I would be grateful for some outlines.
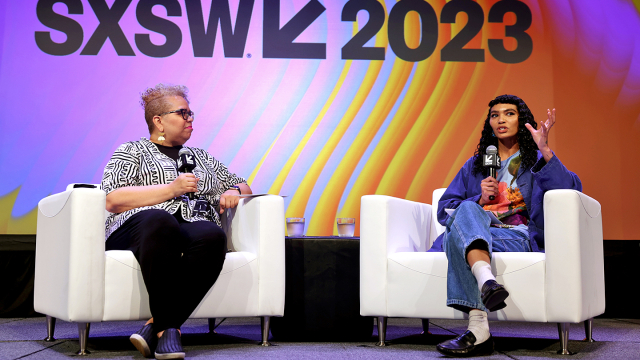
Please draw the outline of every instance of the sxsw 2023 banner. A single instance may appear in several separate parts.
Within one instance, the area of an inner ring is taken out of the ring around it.
[[[2,104],[0,143],[0,234],[35,233],[37,201],[46,196],[63,190],[71,182],[98,183],[110,154],[121,143],[149,136],[138,99],[141,91],[160,82],[186,85],[190,89],[191,107],[197,115],[189,145],[203,148],[248,180],[254,191],[286,195],[286,215],[307,218],[307,235],[335,235],[335,217],[359,217],[360,197],[366,194],[383,194],[430,203],[432,190],[446,186],[475,149],[490,98],[510,92],[524,98],[539,122],[550,107],[558,108],[558,124],[553,128],[550,144],[563,163],[582,178],[585,193],[601,201],[606,239],[640,239],[640,231],[634,223],[640,198],[633,182],[640,174],[640,6],[637,1],[533,0],[472,1],[278,0],[31,0],[0,2],[0,97]]]

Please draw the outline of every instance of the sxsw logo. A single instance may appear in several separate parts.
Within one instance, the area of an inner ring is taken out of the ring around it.
[[[177,160],[177,162],[178,168],[182,168],[185,165],[189,165],[190,168],[195,166],[195,162],[193,156],[194,155],[181,155]]]
[[[87,34],[79,23],[68,17],[54,11],[54,4],[63,3],[68,7],[68,14],[82,14],[86,11],[81,0],[39,0],[36,7],[37,16],[40,22],[48,28],[62,32],[67,36],[66,42],[58,43],[52,40],[50,31],[35,31],[35,40],[39,49],[47,54],[61,56],[69,55],[79,50],[82,46],[86,34],[89,39],[79,55],[97,55],[107,40],[111,42],[119,56],[136,56],[132,47],[118,23],[132,4],[132,0],[115,0],[110,8],[105,0],[87,0],[100,23],[92,34]],[[239,0],[238,11],[235,24],[232,24],[229,0],[212,0],[209,19],[205,22],[201,0],[184,0],[185,9],[195,57],[212,57],[219,23],[221,33],[225,57],[239,58],[243,56],[255,0]],[[293,41],[318,18],[326,9],[318,0],[311,0],[280,29],[280,0],[264,0],[263,27],[263,58],[274,58],[326,59],[326,43],[299,43]],[[165,44],[157,45],[151,42],[149,33],[135,33],[134,38],[135,45],[142,54],[152,57],[168,57],[177,52],[182,44],[183,34],[177,24],[152,14],[153,6],[161,6],[166,9],[167,17],[183,17],[183,8],[178,0],[139,0],[135,6],[136,19],[140,25],[150,31],[164,35],[166,39]]]
[[[498,169],[501,165],[501,160],[499,156],[495,154],[486,154],[484,155],[483,156],[483,165],[485,166],[494,167],[498,167]]]
[[[427,0],[399,0],[387,11],[377,0],[344,0],[340,20],[344,22],[355,22],[360,11],[368,13],[368,21],[341,47],[342,60],[385,60],[387,47],[366,45],[380,33],[388,39],[388,45],[399,59],[416,63],[432,56],[441,41],[445,41],[440,51],[440,61],[484,62],[486,51],[500,62],[514,64],[526,61],[533,52],[533,40],[527,32],[532,23],[532,12],[524,2],[517,0],[500,0],[491,5],[487,12],[478,2],[469,0],[449,0],[442,7],[439,16]],[[194,57],[213,57],[217,32],[220,27],[224,56],[228,58],[243,58],[255,0],[238,0],[238,7],[235,24],[232,23],[229,0],[211,0],[209,19],[204,19],[202,0],[140,0],[133,6],[131,0],[115,0],[110,7],[105,0],[86,0],[100,23],[92,34],[86,34],[81,24],[66,15],[81,15],[88,11],[81,0],[39,0],[36,9],[38,19],[43,25],[66,35],[66,41],[59,43],[52,40],[51,31],[35,31],[35,42],[40,50],[50,55],[63,56],[73,54],[82,48],[79,55],[97,55],[108,39],[119,56],[136,56],[133,45],[144,55],[159,58],[171,56],[181,48],[183,38],[182,29],[168,18],[186,15]],[[327,10],[318,0],[310,0],[281,27],[280,0],[263,0],[262,46],[264,58],[301,59],[326,59],[326,43],[293,42]],[[134,44],[129,43],[119,23],[127,10],[134,7],[137,22],[149,32],[134,33]],[[420,42],[417,47],[409,46],[405,35],[405,24],[408,13],[418,13],[420,21]],[[485,22],[503,24],[505,35],[485,39],[478,49],[468,44],[485,27]],[[464,27],[449,40],[439,37],[440,26],[450,28],[458,19],[458,13],[465,13]],[[151,33],[162,34],[167,40],[161,45],[154,44],[150,38]],[[156,5],[166,9],[166,18],[153,15],[152,10]],[[503,38],[514,38],[517,43],[516,49],[506,49]],[[55,3],[65,3],[67,14],[54,11]],[[515,15],[516,23],[503,23],[507,12]],[[334,5],[340,1],[326,0],[327,4]],[[83,47],[85,36],[89,39]]]

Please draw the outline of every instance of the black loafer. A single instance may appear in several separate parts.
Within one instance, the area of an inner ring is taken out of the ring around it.
[[[493,353],[494,349],[494,342],[492,336],[490,335],[489,339],[477,345],[475,344],[476,339],[471,331],[467,330],[466,332],[454,339],[445,341],[436,346],[438,352],[446,356],[455,357],[487,356]]]
[[[155,349],[157,342],[157,338],[156,334],[153,330],[153,322],[144,326],[137,332],[130,336],[130,341],[143,356],[148,358],[151,357]]]
[[[181,342],[181,338],[180,334],[178,330],[174,328],[170,328],[165,330],[161,337],[158,339],[158,343],[157,347],[155,351],[155,355],[156,359],[185,359],[185,354]]]
[[[498,283],[494,280],[488,280],[482,285],[481,298],[483,303],[489,312],[496,311],[506,307],[506,303],[504,301],[509,295],[508,291],[504,287],[504,286]]]

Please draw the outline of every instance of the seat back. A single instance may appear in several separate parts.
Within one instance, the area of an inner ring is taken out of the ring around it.
[[[433,222],[432,231],[435,231],[432,235],[432,239],[434,239],[445,231],[445,227],[441,225],[438,221],[437,217],[438,207],[438,203],[440,199],[446,190],[446,188],[440,188],[433,191],[432,202],[432,212]]]

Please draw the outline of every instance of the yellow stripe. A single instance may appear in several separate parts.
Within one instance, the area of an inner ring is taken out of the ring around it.
[[[362,105],[368,96],[378,77],[384,61],[370,61],[369,67],[361,85],[352,102],[340,121],[336,128],[310,168],[293,197],[288,207],[286,216],[301,216],[305,211],[311,193],[325,165],[355,117],[360,110]],[[388,43],[386,22],[376,37],[375,44],[376,47],[387,47]],[[307,235],[313,235],[316,227],[313,221],[309,221]],[[354,23],[354,35],[358,30],[357,23]]]
[[[280,172],[269,190],[269,193],[274,194],[279,194],[284,183],[293,166],[304,148],[329,109],[333,103],[349,71],[352,61],[353,60],[347,60],[337,83],[327,101],[303,138],[291,155]]]
[[[247,183],[250,187],[257,174],[261,168],[265,160],[274,146],[275,145],[282,134],[284,130],[288,124],[288,121],[283,127],[268,149],[262,157],[252,172],[247,181]],[[279,193],[275,193],[276,195]]]
[[[341,197],[352,174],[364,153],[387,117],[401,93],[414,65],[398,59],[399,65],[395,65],[388,83],[380,97],[381,101],[379,101],[371,112],[369,119],[367,120],[340,162],[323,191],[314,211],[309,227],[309,233],[325,235],[336,231],[333,219],[336,215]],[[354,212],[346,211],[342,214],[346,217],[356,217]]]
[[[426,103],[433,93],[444,66],[437,55],[440,50],[436,50],[431,57],[416,64],[416,70],[412,81],[397,111],[354,183],[342,207],[338,212],[338,216],[356,217],[356,222],[359,222],[359,217],[361,196],[376,193],[380,181],[384,175],[407,134],[411,131],[414,124],[425,107]],[[407,42],[414,41],[410,36],[420,37],[420,26],[418,18],[413,18],[415,22],[414,26],[406,30]],[[407,188],[404,180],[399,186]],[[408,22],[412,17],[407,17]]]
[[[303,180],[300,184],[287,210],[287,216],[300,216],[304,213],[310,195],[321,172],[329,158],[364,102],[374,84],[377,77],[382,66],[382,61],[372,61],[362,84],[355,97],[336,128],[326,143],[309,169]],[[310,223],[309,228],[313,225]]]
[[[391,72],[380,95],[379,100],[371,111],[368,118],[338,165],[324,189],[317,203],[308,228],[308,233],[322,235],[337,233],[336,223],[332,220],[336,217],[355,217],[359,222],[359,200],[357,209],[349,206],[338,209],[342,195],[351,177],[361,158],[392,109],[397,102],[406,84],[415,65],[419,67],[421,63],[408,62],[396,58]],[[408,47],[418,47],[420,39],[420,20],[417,14],[408,14],[405,23],[405,34]],[[414,104],[413,95],[417,92],[409,90],[393,119],[403,119],[406,114],[406,108]],[[419,87],[419,81],[415,81],[413,88]],[[421,79],[417,73],[415,79]]]
[[[13,191],[0,198],[0,234],[36,234],[37,206],[23,216],[16,218],[11,215],[12,209],[14,208],[16,199],[20,191],[20,186]]]

